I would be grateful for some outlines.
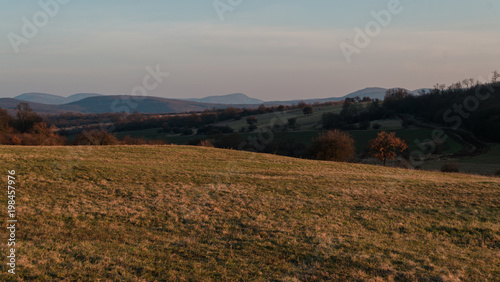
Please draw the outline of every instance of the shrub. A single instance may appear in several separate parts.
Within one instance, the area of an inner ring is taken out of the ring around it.
[[[189,136],[194,134],[194,131],[190,128],[184,128],[181,133],[181,134],[185,136]]]
[[[368,129],[371,125],[372,124],[368,121],[364,121],[360,123],[359,128],[360,130],[364,130]]]
[[[303,114],[306,115],[311,115],[313,112],[313,108],[311,106],[307,106],[303,108]]]
[[[34,124],[29,132],[25,133],[14,133],[2,134],[1,137],[0,144],[13,145],[41,146],[56,146],[63,145],[67,142],[65,138],[55,133],[55,127],[48,127],[46,123],[42,122],[39,122]]]
[[[219,126],[207,125],[209,126],[204,126],[198,129],[197,131],[197,135],[213,135],[222,134],[233,133],[234,131],[231,127],[227,126]]]
[[[134,138],[129,135],[126,135],[121,141],[122,144],[127,145],[144,145],[148,143],[142,138]]]
[[[258,122],[256,117],[248,117],[246,120],[248,124],[249,125],[253,125],[257,123]]]
[[[199,146],[213,148],[211,147],[215,147],[214,146],[210,140],[201,140],[199,144]]]
[[[231,134],[222,136],[214,141],[213,145],[217,148],[230,149],[240,149],[239,147],[243,142],[244,141],[242,137],[239,133],[233,133]]]
[[[313,142],[311,150],[312,157],[320,160],[341,161],[349,161],[353,159],[355,154],[354,140],[351,135],[346,132],[338,130],[333,130],[325,133],[321,133]]]
[[[249,126],[248,129],[251,133],[252,132],[256,130],[257,128],[258,127],[254,124],[253,124]]]
[[[500,169],[496,171],[495,175],[500,176]]]
[[[286,139],[284,140],[276,140],[266,145],[263,151],[265,153],[294,157],[298,158],[302,157],[306,157],[308,149],[306,145],[298,142],[294,139]]]
[[[118,140],[115,137],[104,130],[87,130],[89,131],[84,131],[84,132],[77,136],[74,142],[75,145],[114,145],[118,144]]]
[[[291,129],[295,130],[297,126],[297,118],[291,118],[287,120],[287,127]]]
[[[459,168],[457,163],[453,162],[451,163],[447,163],[441,166],[441,172],[459,172]]]
[[[375,123],[372,125],[373,129],[377,130],[381,128],[381,124],[377,123]]]

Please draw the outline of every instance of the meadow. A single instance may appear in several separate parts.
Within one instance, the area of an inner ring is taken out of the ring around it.
[[[19,220],[17,239],[18,263],[15,276],[8,274],[5,262],[0,267],[0,280],[131,280],[146,281],[155,280],[232,281],[236,280],[279,281],[324,280],[359,280],[492,281],[500,277],[500,178],[471,175],[409,170],[357,164],[325,162],[210,148],[168,145],[164,146],[35,147],[0,146],[1,164],[6,186],[7,170],[16,170],[17,184],[16,202]],[[7,218],[7,198],[5,192],[0,201],[0,216]],[[7,243],[5,234],[0,249],[3,254],[7,254]]]

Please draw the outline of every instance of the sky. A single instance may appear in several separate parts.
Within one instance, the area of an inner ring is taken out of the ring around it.
[[[77,93],[99,93],[109,95],[135,95],[145,90],[147,95],[169,98],[199,98],[207,96],[240,93],[266,101],[337,97],[368,87],[402,87],[412,90],[432,87],[437,83],[450,84],[468,77],[484,81],[493,70],[500,70],[500,1],[492,0],[418,0],[367,0],[363,1],[317,0],[124,0],[52,0],[22,1],[0,0],[0,97],[12,97],[29,92],[39,92],[67,96]],[[160,74],[151,75],[151,70],[158,70]]]

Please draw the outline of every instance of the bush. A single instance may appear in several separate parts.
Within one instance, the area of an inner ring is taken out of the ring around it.
[[[142,138],[134,138],[129,135],[126,135],[121,141],[122,144],[127,145],[144,145],[148,143]]]
[[[451,163],[447,163],[441,166],[441,172],[459,172],[459,168],[457,163],[453,162]]]
[[[309,106],[307,106],[303,108],[303,114],[306,115],[311,115],[313,112],[313,107]]]
[[[353,160],[355,153],[354,140],[351,135],[345,132],[338,130],[330,131],[325,133],[321,133],[313,142],[311,150],[312,157],[321,160],[339,161],[343,162]]]
[[[184,136],[189,136],[194,134],[194,131],[190,128],[184,128],[181,133]]]
[[[381,124],[377,123],[375,123],[372,125],[373,129],[377,130],[381,128]]]
[[[247,121],[248,125],[253,125],[257,123],[258,121],[256,117],[248,117],[246,121]]]
[[[199,146],[213,148],[211,147],[215,147],[214,146],[210,140],[201,140],[199,144]]]
[[[253,124],[249,126],[248,129],[251,133],[252,132],[256,130],[257,128],[258,127],[254,124]]]
[[[197,135],[213,135],[222,134],[233,133],[234,131],[231,127],[227,126],[219,126],[207,125],[209,126],[204,126],[198,129],[197,131]]]
[[[300,143],[293,139],[286,139],[284,140],[276,140],[266,145],[263,151],[265,153],[294,157],[298,158],[305,157],[308,152],[306,144]]]
[[[74,142],[75,145],[114,145],[118,144],[118,140],[115,137],[104,130],[91,130],[89,131],[85,131],[76,137],[75,141]]]
[[[368,121],[364,121],[360,123],[359,128],[361,130],[367,130],[371,125],[372,124]]]
[[[222,136],[214,141],[213,145],[217,148],[228,149],[241,149],[239,148],[244,141],[242,137],[239,133],[233,133],[231,134]]]
[[[500,169],[498,170],[497,170],[495,174],[496,176],[500,176]]]

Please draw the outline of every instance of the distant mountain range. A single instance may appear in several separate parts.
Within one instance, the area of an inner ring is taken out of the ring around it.
[[[86,113],[135,112],[155,114],[160,113],[178,113],[196,111],[201,111],[214,108],[225,108],[229,106],[244,108],[254,108],[263,104],[268,106],[277,105],[289,105],[296,104],[302,101],[309,103],[335,101],[340,101],[346,98],[363,97],[369,97],[373,99],[383,99],[387,90],[386,88],[377,88],[373,87],[360,90],[341,97],[279,101],[265,102],[261,100],[249,97],[247,95],[240,93],[218,96],[212,96],[199,99],[198,98],[188,99],[172,99],[156,97],[148,97],[118,96],[114,95],[110,96],[94,93],[82,93],[76,94],[66,97],[43,93],[27,93],[11,98],[0,98],[0,107],[8,110],[12,112],[20,102],[24,101],[29,103],[33,110],[41,114],[56,114],[68,112]],[[411,92],[417,94],[424,89],[420,89]]]
[[[257,99],[249,97],[247,95],[240,93],[236,93],[234,94],[225,95],[219,96],[211,96],[199,99],[195,98],[187,99],[186,100],[190,101],[194,101],[203,103],[222,104],[241,104],[246,105],[244,104],[251,105],[260,104],[264,103],[264,101]]]
[[[383,100],[386,92],[389,89],[383,88],[379,88],[373,87],[371,88],[366,88],[349,94],[341,97],[320,98],[312,99],[291,100],[285,101],[275,101],[265,102],[264,105],[290,105],[300,103],[298,102],[312,103],[319,102],[317,103],[332,102],[341,101],[347,98],[353,98],[357,96],[361,97],[369,97],[373,99],[379,99]]]
[[[383,100],[388,89],[388,88],[371,87],[356,91],[347,95],[340,97],[321,98],[311,99],[292,100],[284,101],[277,101],[265,102],[264,104],[269,106],[274,105],[289,105],[296,104],[302,101],[308,103],[312,103],[319,102],[317,103],[332,102],[336,102],[344,100],[346,98],[353,98],[358,97],[362,98],[364,97],[368,97],[372,99],[378,99]],[[410,92],[415,95],[420,95],[420,91],[431,90],[426,88],[421,88],[423,89],[418,89]]]
[[[72,95],[68,97],[64,97],[56,95],[43,93],[25,93],[18,96],[14,97],[14,99],[30,102],[45,104],[52,105],[59,105],[66,104],[78,101],[86,98],[99,96],[103,96],[102,94],[92,93],[80,93]]]
[[[93,96],[71,103],[59,105],[51,105],[32,102],[28,102],[33,110],[40,114],[57,114],[70,112],[79,113],[102,113],[125,112],[131,113],[136,112],[151,114],[168,113],[179,113],[195,111],[196,112],[214,108],[225,108],[229,106],[225,104],[212,104],[180,100],[155,97],[119,96]],[[6,109],[12,113],[18,104],[26,101],[10,98],[0,98],[0,108]],[[244,105],[234,105],[238,107],[244,107]]]

